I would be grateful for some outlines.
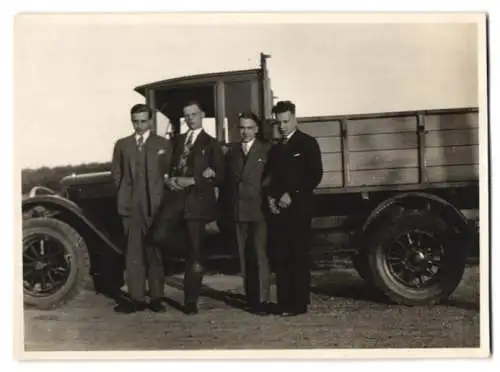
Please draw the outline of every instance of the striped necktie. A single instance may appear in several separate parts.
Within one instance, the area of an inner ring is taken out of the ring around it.
[[[144,140],[143,135],[139,135],[138,139],[137,140],[137,147],[139,151],[142,151],[144,143]]]
[[[190,151],[193,145],[193,131],[190,131],[187,137],[186,141],[184,145],[184,149],[180,157],[178,167],[178,168],[184,176],[185,175],[187,171],[187,159],[190,153]]]

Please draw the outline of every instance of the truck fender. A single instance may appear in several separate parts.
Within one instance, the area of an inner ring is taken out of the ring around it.
[[[433,194],[421,192],[409,192],[396,195],[383,201],[376,206],[365,220],[360,231],[360,238],[362,238],[372,226],[375,221],[391,213],[396,213],[404,208],[411,208],[431,211],[442,217],[446,222],[458,230],[459,233],[464,233],[467,235],[473,233],[473,228],[463,213],[452,204],[444,199]]]
[[[96,227],[84,214],[80,207],[72,201],[58,195],[40,195],[25,199],[22,203],[22,210],[23,214],[36,208],[40,208],[48,210],[49,213],[58,213],[56,218],[67,223],[76,230],[84,238],[89,235],[89,233],[96,237],[108,247],[117,253],[122,255],[123,251],[119,248]]]

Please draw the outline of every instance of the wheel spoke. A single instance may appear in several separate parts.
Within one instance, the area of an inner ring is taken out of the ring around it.
[[[58,267],[53,267],[49,269],[51,271],[55,273],[62,274],[60,273],[65,273],[69,270],[68,269],[62,266],[56,266]]]
[[[31,275],[35,272],[36,272],[36,269],[32,268],[34,269],[28,270],[23,270],[23,278],[27,277]]]
[[[23,258],[26,258],[30,260],[37,260],[37,257],[30,254],[28,253],[30,253],[27,248],[26,250],[23,251]]]
[[[43,270],[41,270],[40,272],[41,276],[40,274],[41,282],[41,287],[44,292],[46,288],[46,279],[45,274]]]
[[[405,252],[409,252],[411,251],[411,247],[410,247],[399,240],[398,241],[397,239],[396,244],[402,247]]]
[[[424,280],[423,282],[422,275],[420,274],[418,275],[417,276],[418,281],[416,281],[420,284],[417,284],[417,287],[421,287],[419,286],[424,285]]]
[[[410,247],[414,244],[411,238],[410,233],[411,232],[407,232],[406,235],[407,240],[408,244],[409,248]]]
[[[414,279],[413,275],[412,277],[412,272],[409,270],[404,270],[403,273],[402,278],[404,282],[411,285]]]
[[[404,257],[400,256],[391,256],[387,257],[387,260],[391,262],[400,262],[404,261]]]
[[[33,251],[34,256],[32,257],[39,258],[40,256],[40,255],[36,249],[33,248],[35,247],[31,244],[29,247],[29,249],[32,253]]]
[[[53,289],[54,288],[59,284],[57,283],[60,283],[55,280],[54,279],[49,271],[47,271],[47,277],[52,285],[53,285]]]
[[[425,271],[426,275],[427,273],[429,277],[432,277],[437,273],[433,272],[431,268],[426,268]]]

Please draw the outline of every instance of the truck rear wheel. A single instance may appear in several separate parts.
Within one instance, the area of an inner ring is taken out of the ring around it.
[[[408,212],[387,221],[382,226],[371,233],[368,241],[370,248],[366,251],[370,275],[375,286],[390,299],[398,304],[413,305],[433,304],[449,297],[454,291],[460,282],[464,271],[466,259],[466,240],[459,238],[450,227],[440,218],[430,213],[424,211]]]
[[[58,307],[72,299],[80,292],[89,277],[89,259],[86,245],[82,237],[71,227],[62,221],[51,218],[34,218],[23,221],[23,275],[24,303],[39,309],[49,309]]]

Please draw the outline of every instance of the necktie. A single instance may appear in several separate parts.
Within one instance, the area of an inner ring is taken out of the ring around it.
[[[143,135],[139,135],[137,142],[137,147],[139,151],[142,151],[144,142]]]
[[[187,139],[185,143],[185,151],[189,151],[190,147],[191,149],[193,136],[193,131],[190,131],[188,135]]]
[[[179,162],[178,168],[184,176],[187,172],[187,159],[189,155],[191,148],[193,144],[193,131],[190,131],[187,136],[186,142],[185,142],[184,146],[184,150],[180,157]]]
[[[243,142],[242,146],[243,150],[243,152],[246,156],[248,152],[248,143],[244,142]]]

